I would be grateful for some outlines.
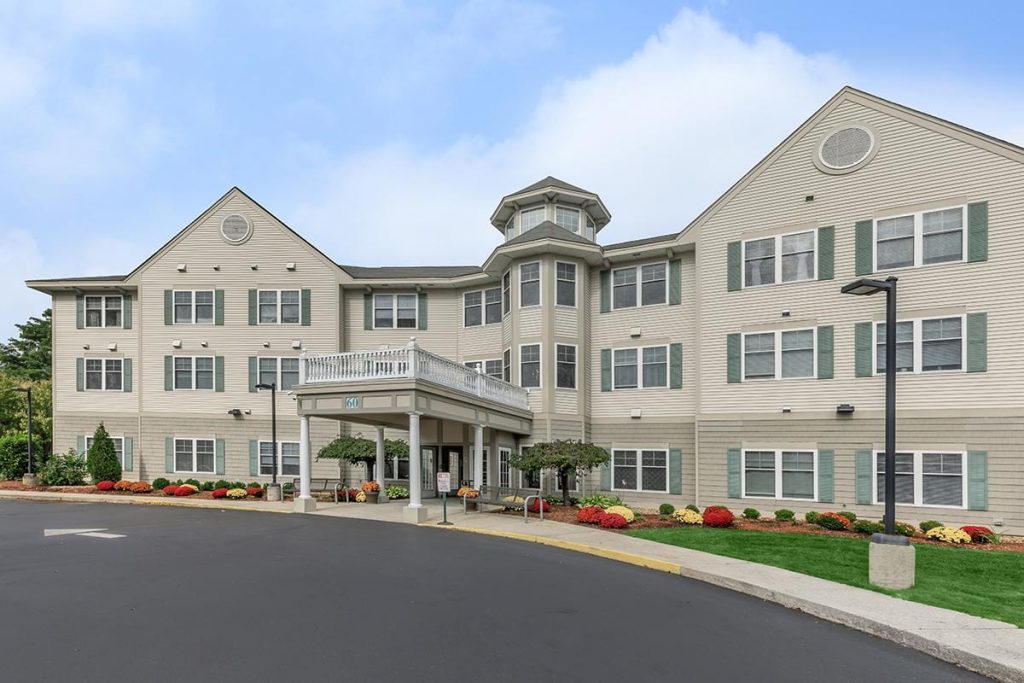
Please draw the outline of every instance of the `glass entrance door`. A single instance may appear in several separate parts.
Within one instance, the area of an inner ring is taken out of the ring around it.
[[[444,460],[442,464],[442,471],[446,471],[450,473],[451,477],[451,484],[453,491],[458,489],[468,474],[463,462],[463,451],[462,447],[444,447],[443,451],[444,455]]]

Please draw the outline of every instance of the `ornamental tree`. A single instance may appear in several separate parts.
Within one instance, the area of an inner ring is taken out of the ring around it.
[[[375,480],[376,446],[375,441],[359,436],[347,435],[338,438],[321,448],[317,455],[317,459],[335,459],[339,461],[339,470],[343,461],[352,464],[362,463],[366,465],[369,480]],[[409,458],[408,444],[402,440],[385,439],[385,457]]]
[[[590,443],[574,440],[557,440],[555,441],[538,443],[521,452],[510,457],[510,464],[517,469],[530,472],[548,469],[556,471],[565,506],[570,504],[569,485],[570,477],[582,476],[610,459],[609,453],[605,449]]]

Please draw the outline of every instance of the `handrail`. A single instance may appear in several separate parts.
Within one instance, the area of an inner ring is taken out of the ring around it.
[[[543,522],[544,516],[544,503],[542,497],[539,495],[528,495],[524,501],[524,524],[528,523],[529,503],[531,499],[537,499],[538,501],[539,520]]]

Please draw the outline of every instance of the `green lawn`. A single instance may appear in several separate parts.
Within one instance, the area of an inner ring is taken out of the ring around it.
[[[909,600],[1024,626],[1024,554],[916,545],[917,579],[914,588],[901,591],[890,591],[871,587],[868,582],[868,540],[818,535],[694,527],[688,528],[639,529],[627,533],[632,536],[687,548],[778,567],[853,586],[875,590]]]

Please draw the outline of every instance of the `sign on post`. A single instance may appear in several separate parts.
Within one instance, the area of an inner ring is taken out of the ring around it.
[[[437,491],[440,493],[447,493],[451,491],[451,474],[448,472],[438,472],[436,476],[437,478]]]

